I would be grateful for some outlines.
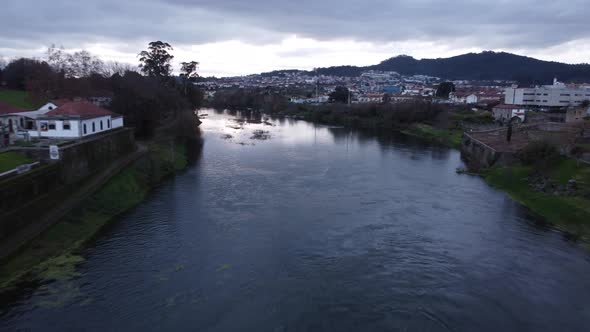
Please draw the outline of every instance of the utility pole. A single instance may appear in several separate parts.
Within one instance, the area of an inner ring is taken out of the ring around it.
[[[351,104],[351,90],[348,90],[348,105],[350,108]]]

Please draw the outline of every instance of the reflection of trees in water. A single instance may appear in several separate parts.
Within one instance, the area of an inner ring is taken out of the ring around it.
[[[390,130],[358,130],[343,128],[328,127],[327,129],[336,143],[366,145],[373,142],[377,142],[382,152],[390,151],[392,147],[397,148],[413,150],[417,152],[415,158],[421,158],[425,156],[424,152],[428,151],[433,159],[440,160],[446,160],[449,156],[452,150],[447,147],[427,142],[421,139]]]

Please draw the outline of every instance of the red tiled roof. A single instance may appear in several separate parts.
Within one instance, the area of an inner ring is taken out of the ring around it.
[[[63,104],[57,108],[53,110],[46,113],[45,115],[50,116],[66,115],[73,116],[79,116],[82,118],[94,118],[104,116],[121,117],[121,115],[107,110],[103,108],[97,106],[89,102],[85,101],[80,101],[78,102],[68,102]]]
[[[54,99],[56,100],[51,100],[50,102],[59,107],[67,103],[72,102],[72,100],[68,99]]]
[[[5,114],[13,113],[26,112],[27,110],[16,107],[1,101],[0,102],[0,115]]]

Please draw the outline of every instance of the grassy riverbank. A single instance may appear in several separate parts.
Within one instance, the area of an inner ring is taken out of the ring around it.
[[[535,190],[535,185],[531,179],[535,177],[536,172],[532,166],[519,165],[491,169],[481,172],[485,179],[489,184],[508,193],[512,198],[527,207],[532,211],[541,216],[548,222],[570,233],[586,240],[590,239],[590,166],[583,164],[578,164],[575,160],[567,159],[561,159],[547,171],[547,181],[551,183],[553,189],[546,191]],[[563,190],[571,179],[575,180],[577,189],[568,193]]]
[[[149,148],[149,153],[109,180],[105,186],[86,200],[76,209],[70,212],[66,217],[23,248],[16,254],[2,262],[0,269],[0,291],[5,290],[22,282],[38,280],[53,280],[72,277],[76,275],[76,265],[85,260],[79,253],[86,243],[94,238],[104,226],[115,217],[139,204],[146,196],[151,188],[158,184],[165,177],[185,168],[188,164],[187,146],[183,144],[174,144],[167,142],[150,143]]]
[[[401,131],[404,134],[411,136],[416,137],[433,142],[435,142],[451,147],[455,148],[459,148],[461,144],[461,140],[463,131],[458,129],[436,129],[429,125],[425,124],[414,124]]]

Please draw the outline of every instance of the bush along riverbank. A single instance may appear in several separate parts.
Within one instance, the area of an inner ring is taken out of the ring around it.
[[[432,142],[434,142],[450,147],[454,148],[458,148],[461,146],[461,142],[463,131],[459,129],[436,129],[430,125],[426,124],[417,123],[409,126],[405,129],[401,130],[403,134],[415,137]]]
[[[483,170],[479,172],[489,184],[508,193],[512,198],[543,218],[547,222],[566,232],[576,239],[582,240],[587,246],[590,239],[590,165],[560,156],[554,148],[543,142],[533,143],[519,154],[520,162],[514,165]]]
[[[65,280],[76,276],[76,266],[85,260],[80,253],[87,243],[96,237],[100,230],[117,216],[127,211],[142,202],[151,190],[164,179],[186,168],[191,160],[198,157],[202,144],[200,137],[182,137],[162,137],[146,143],[148,147],[148,153],[108,181],[101,189],[92,195],[64,218],[21,249],[19,252],[1,262],[0,271],[0,293],[5,292],[19,285],[37,281]]]
[[[443,104],[437,104],[427,100],[418,100],[410,102],[391,104],[354,104],[350,106],[342,104],[298,105],[290,104],[287,110],[274,114],[280,116],[286,116],[321,124],[338,125],[351,128],[366,129],[392,130],[430,142],[456,148],[460,147],[464,124],[476,126],[481,125],[493,125],[493,119],[490,112],[482,111],[474,111],[468,108]]]

